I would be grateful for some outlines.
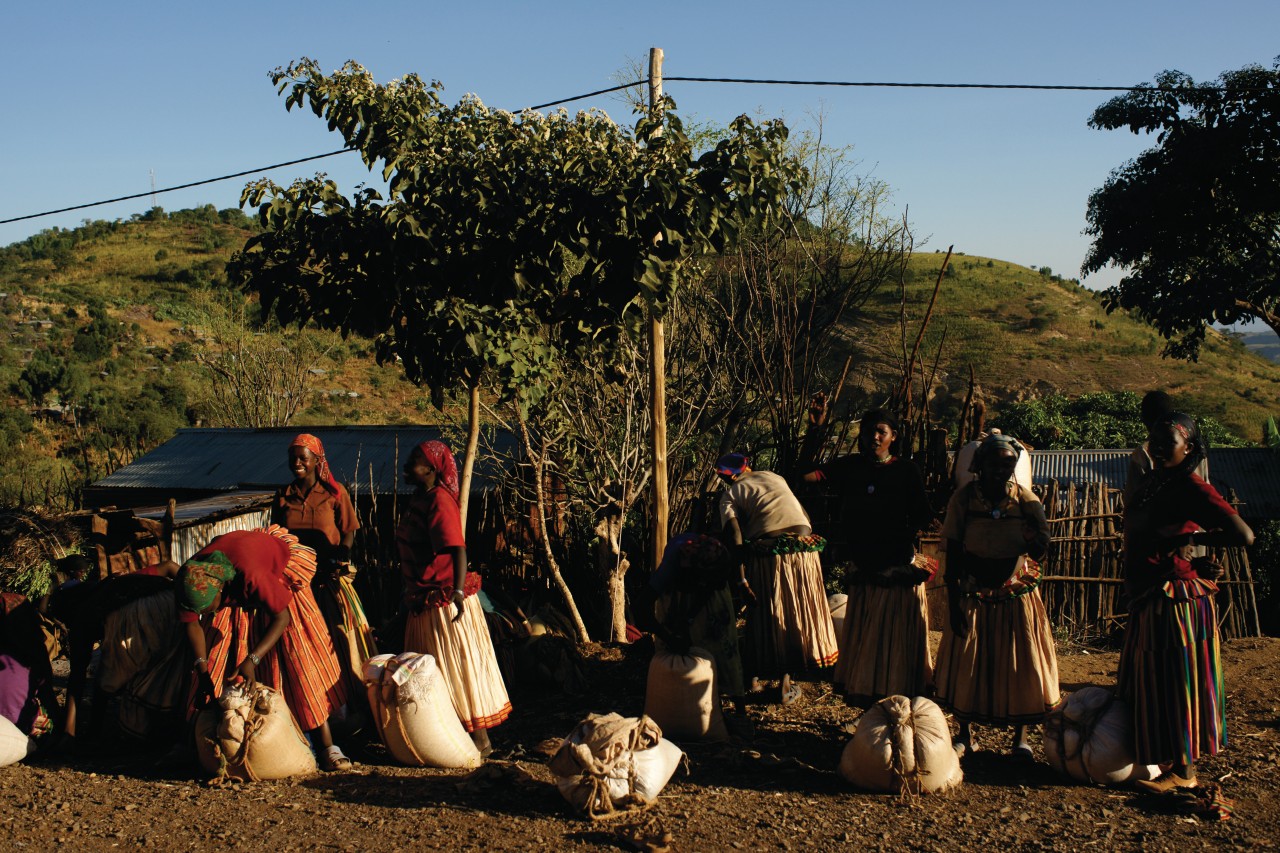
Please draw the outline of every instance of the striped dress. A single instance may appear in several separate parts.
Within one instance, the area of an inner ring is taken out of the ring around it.
[[[1118,676],[1120,692],[1133,709],[1137,759],[1142,764],[1191,763],[1203,755],[1214,755],[1227,745],[1224,684],[1220,657],[1216,602],[1217,584],[1197,576],[1182,551],[1160,552],[1159,539],[1180,533],[1221,528],[1228,517],[1237,513],[1213,488],[1194,474],[1173,479],[1151,494],[1138,493],[1125,514],[1125,560],[1126,586],[1131,602]]]

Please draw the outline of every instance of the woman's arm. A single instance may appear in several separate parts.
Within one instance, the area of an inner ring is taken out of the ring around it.
[[[467,566],[467,558],[465,546],[453,546],[446,549],[451,555],[453,564],[454,578],[452,602],[455,608],[455,615],[451,621],[456,622],[462,618],[465,597],[464,588]]]
[[[293,619],[287,608],[275,614],[265,633],[257,644],[235,670],[232,677],[239,675],[248,683],[252,684],[256,682],[256,667],[267,654],[271,651]]]
[[[200,707],[212,700],[216,693],[208,667],[206,638],[203,625],[198,621],[184,622],[186,636],[195,656],[194,671],[196,682],[196,706]]]

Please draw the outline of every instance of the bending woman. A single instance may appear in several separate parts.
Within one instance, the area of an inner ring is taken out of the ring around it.
[[[180,567],[176,580],[179,621],[184,624],[195,658],[196,706],[220,694],[224,684],[239,677],[250,683],[261,682],[280,692],[303,730],[312,733],[320,743],[320,767],[325,770],[349,769],[351,762],[333,743],[328,721],[331,713],[342,706],[347,696],[336,654],[309,585],[315,572],[315,554],[282,528],[273,525],[266,530],[234,531],[217,537]]]
[[[840,516],[851,558],[843,636],[834,675],[835,684],[853,704],[868,704],[890,695],[925,696],[933,680],[925,583],[934,574],[937,564],[915,551],[916,536],[934,518],[917,465],[892,454],[898,435],[896,419],[882,410],[872,409],[862,416],[858,439],[859,453],[835,459],[802,476],[806,483],[829,483],[840,496]]]
[[[450,450],[440,441],[426,441],[414,448],[404,468],[406,482],[418,487],[396,531],[408,613],[404,647],[406,651],[432,654],[444,675],[456,713],[483,756],[493,751],[487,730],[502,723],[512,711],[482,609],[476,596],[481,582],[479,574],[467,571],[467,558],[457,499],[459,489],[456,463]]]
[[[1214,755],[1226,745],[1224,696],[1215,600],[1221,567],[1205,558],[1190,559],[1193,547],[1251,546],[1254,533],[1211,486],[1194,473],[1208,449],[1195,422],[1183,413],[1171,412],[1150,426],[1148,446],[1155,467],[1134,493],[1124,513],[1125,576],[1130,612],[1119,668],[1119,689],[1133,709],[1137,759],[1142,764],[1172,764],[1172,768],[1153,781],[1139,781],[1137,785],[1152,792],[1196,785],[1195,760],[1204,754]]]
[[[362,673],[364,661],[377,654],[372,631],[351,580],[354,572],[349,559],[359,521],[347,491],[334,477],[329,468],[322,443],[315,436],[303,433],[294,438],[288,449],[289,465],[295,476],[294,481],[277,492],[272,508],[271,522],[286,528],[302,544],[316,551],[317,572],[310,584],[339,658],[350,697],[364,696]]]
[[[1027,725],[1038,722],[1060,699],[1056,653],[1047,613],[1037,588],[1041,574],[1037,561],[1046,553],[1050,538],[1042,504],[1028,488],[1017,483],[1013,475],[1023,446],[1010,436],[994,434],[985,439],[974,454],[972,466],[977,478],[952,494],[943,528],[943,568],[951,616],[943,632],[936,673],[938,699],[952,709],[961,726],[954,746],[962,754],[976,748],[970,732],[970,722],[1014,727],[1012,751],[1016,757],[1033,758],[1026,736]]]

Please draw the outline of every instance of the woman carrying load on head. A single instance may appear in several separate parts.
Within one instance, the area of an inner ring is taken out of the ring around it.
[[[862,415],[858,439],[859,453],[839,457],[802,476],[804,482],[829,484],[840,497],[840,521],[846,533],[851,561],[844,629],[834,676],[836,686],[852,703],[866,705],[890,695],[921,696],[927,693],[933,681],[933,663],[929,645],[928,609],[924,583],[936,573],[936,562],[916,553],[916,535],[934,519],[921,474],[914,463],[893,454],[899,431],[896,419],[881,409],[872,409]]]
[[[810,519],[784,479],[776,473],[752,470],[745,455],[731,452],[717,460],[716,472],[724,484],[718,508],[725,535],[735,550],[739,584],[748,602],[744,648],[745,673],[752,677],[751,690],[758,691],[760,678],[780,678],[782,704],[794,702],[801,694],[790,678],[794,671],[832,666],[838,658],[838,646],[824,589],[819,553],[826,544],[822,537],[812,535]]]
[[[952,710],[961,724],[955,747],[962,754],[976,748],[970,730],[970,722],[1014,727],[1012,750],[1014,757],[1033,758],[1026,736],[1027,725],[1039,722],[1060,699],[1056,653],[1048,616],[1037,588],[1041,574],[1038,562],[1048,550],[1049,534],[1043,506],[1029,488],[1018,484],[1013,475],[1023,446],[1014,438],[999,433],[988,436],[974,453],[972,468],[978,478],[955,491],[949,503],[943,528],[943,570],[947,588],[950,617],[944,629],[935,675],[938,699]]]
[[[271,520],[297,537],[300,543],[316,551],[317,570],[311,586],[337,651],[350,697],[363,697],[362,669],[364,661],[377,654],[372,631],[352,582],[354,570],[350,562],[351,549],[359,522],[348,492],[331,473],[322,443],[315,436],[303,433],[295,437],[288,448],[289,465],[295,477],[294,481],[278,491],[273,502]]]
[[[1207,558],[1192,558],[1195,547],[1250,546],[1254,533],[1215,489],[1194,473],[1208,449],[1195,421],[1183,413],[1170,412],[1150,425],[1148,446],[1155,468],[1142,481],[1126,505],[1124,515],[1125,584],[1131,607],[1119,667],[1119,690],[1134,712],[1136,757],[1140,764],[1172,764],[1156,781],[1137,781],[1138,787],[1157,792],[1196,785],[1195,760],[1204,754],[1214,755],[1226,745],[1224,696],[1215,600],[1221,567]]]
[[[436,660],[448,686],[455,711],[481,753],[487,756],[492,750],[487,730],[502,723],[510,714],[511,706],[478,596],[481,576],[467,570],[467,558],[458,502],[459,486],[455,458],[441,441],[425,441],[413,449],[404,467],[406,482],[418,487],[395,532],[405,587],[405,605],[407,609],[404,650],[431,654]]]
[[[179,621],[184,623],[195,657],[197,707],[222,693],[223,685],[238,678],[250,683],[261,682],[281,693],[302,729],[318,739],[322,770],[349,769],[351,762],[334,743],[327,720],[346,701],[347,693],[336,654],[309,584],[316,570],[314,552],[282,528],[272,525],[265,530],[233,531],[217,537],[182,565],[175,581]]]

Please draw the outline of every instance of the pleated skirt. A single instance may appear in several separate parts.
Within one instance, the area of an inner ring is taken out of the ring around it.
[[[363,683],[363,663],[378,653],[372,630],[359,597],[349,577],[344,576],[315,582],[312,587],[323,618],[328,628],[339,662],[349,698],[360,701],[365,694]]]
[[[887,696],[900,695],[911,697],[927,695],[933,683],[933,660],[929,645],[928,608],[924,585],[885,587],[852,583],[849,588],[838,661],[834,673],[834,685],[856,704],[869,704]]]
[[[1164,596],[1149,596],[1138,604],[1130,615],[1119,667],[1119,689],[1133,711],[1136,753],[1139,763],[1152,764],[1171,762],[1185,764],[1219,752],[1227,745],[1224,684],[1220,656],[1216,606],[1212,594],[1179,602]]]
[[[126,732],[137,737],[147,737],[159,718],[171,712],[180,713],[189,690],[192,654],[177,619],[176,598],[170,590],[132,601],[109,614],[104,623],[100,687],[119,701],[117,720]]]
[[[331,713],[347,701],[348,693],[333,643],[310,586],[315,569],[314,556],[310,549],[294,548],[284,574],[295,591],[289,609],[291,620],[281,637],[256,669],[256,679],[280,692],[304,731],[315,729],[327,721]],[[273,618],[270,612],[228,606],[217,610],[207,634],[209,671],[215,688],[220,694],[225,679],[248,655],[267,631]]]
[[[818,552],[800,552],[788,554],[753,554],[747,569],[747,578],[758,599],[747,610],[744,643],[744,662],[747,675],[762,678],[777,678],[783,674],[830,666],[838,660],[839,650],[824,588],[820,558]]]
[[[962,638],[953,632],[949,619],[945,625],[935,673],[937,699],[963,721],[1002,725],[1019,725],[1039,722],[1060,700],[1056,651],[1049,620],[1038,589],[1017,597],[998,601],[984,601],[974,596],[964,596],[961,606],[968,633]]]
[[[476,595],[470,595],[465,598],[462,618],[456,624],[450,621],[455,611],[451,604],[437,608],[429,608],[408,617],[405,632],[405,651],[431,654],[435,658],[446,683],[456,712],[467,732],[495,727],[508,718],[512,708],[497,660],[482,608]]]

